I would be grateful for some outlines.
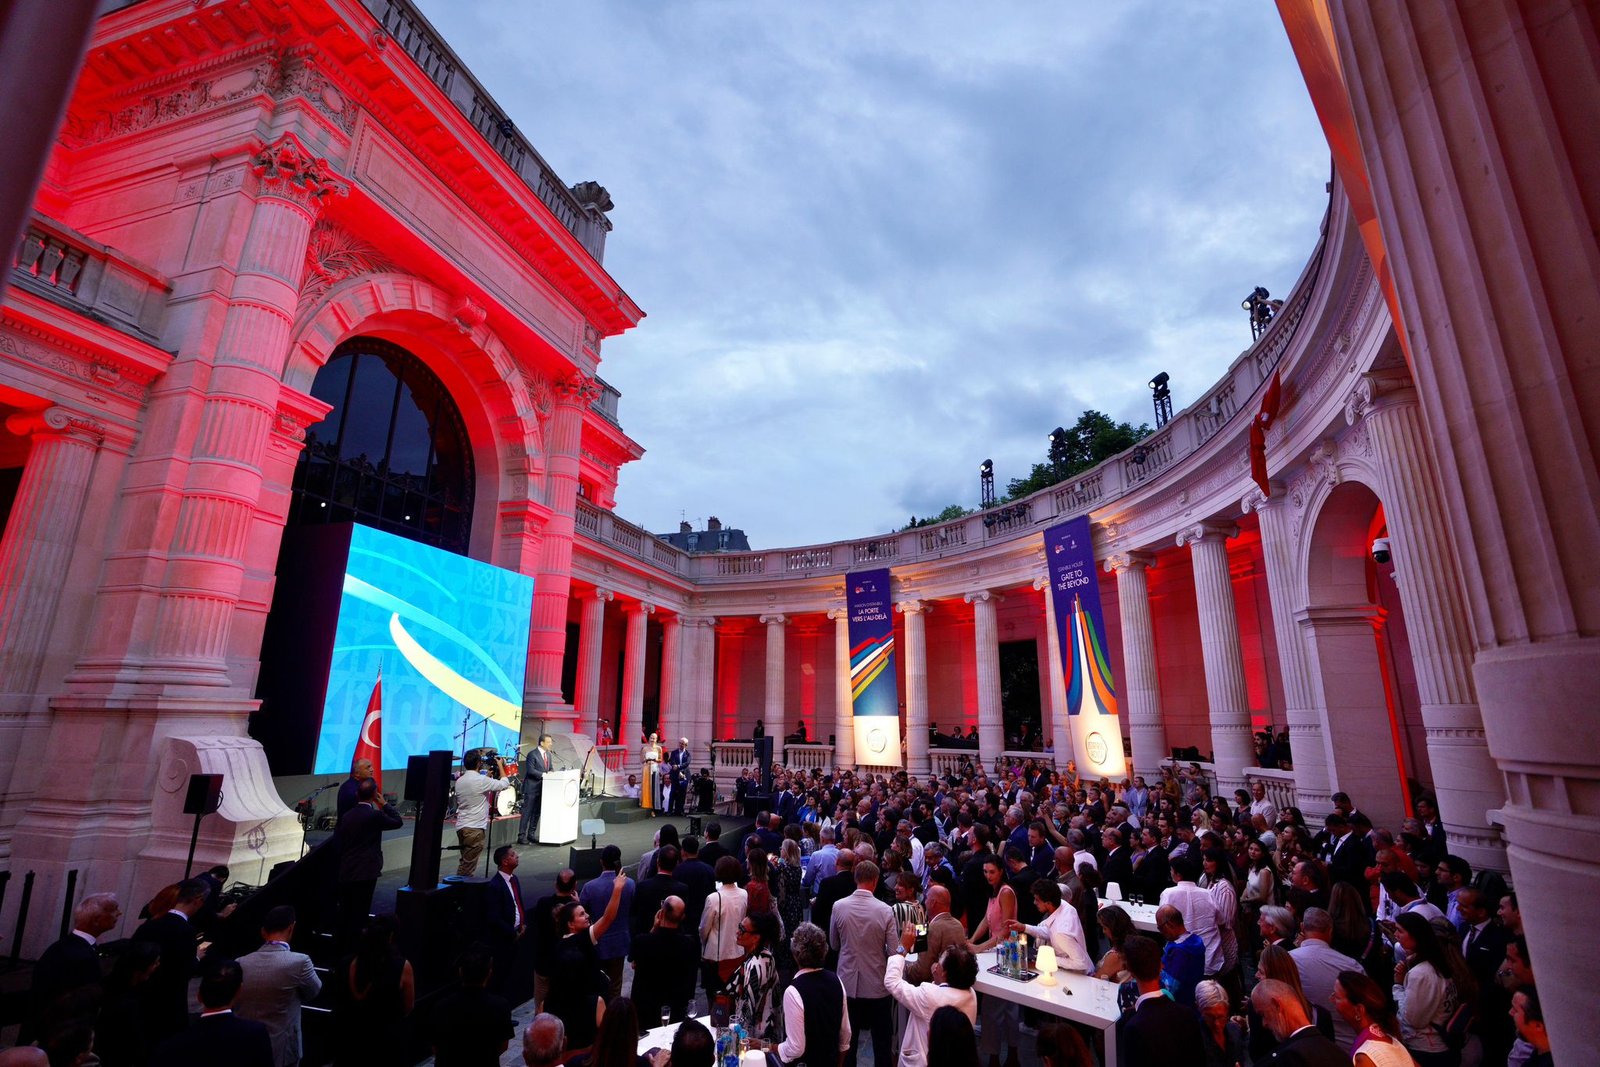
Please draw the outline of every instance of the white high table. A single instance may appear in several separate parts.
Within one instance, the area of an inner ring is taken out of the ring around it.
[[[1107,900],[1102,898],[1099,902],[1099,908],[1103,909],[1114,904],[1121,908],[1128,914],[1136,929],[1153,933],[1157,932],[1156,917],[1158,905],[1146,903],[1136,905],[1124,900]]]
[[[989,951],[978,955],[978,978],[975,987],[978,992],[1090,1026],[1103,1032],[1105,1044],[1105,1064],[1109,1067],[1117,1065],[1116,1024],[1120,1014],[1117,1003],[1118,987],[1115,983],[1098,980],[1090,976],[1057,970],[1054,985],[1042,985],[1042,977],[1026,982],[1010,980],[988,971],[997,964],[997,952]]]

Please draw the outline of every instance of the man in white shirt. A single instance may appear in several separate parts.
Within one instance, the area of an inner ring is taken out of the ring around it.
[[[472,877],[479,859],[483,854],[491,815],[490,795],[508,788],[511,784],[507,777],[504,762],[497,756],[495,761],[501,776],[494,778],[480,773],[481,755],[477,750],[465,754],[462,762],[463,772],[455,784],[457,804],[456,829],[460,853],[457,873],[459,877]]]
[[[1212,977],[1221,972],[1223,965],[1223,955],[1221,931],[1218,926],[1216,906],[1208,891],[1199,887],[1196,882],[1200,867],[1198,860],[1186,854],[1171,861],[1171,873],[1178,883],[1160,893],[1159,904],[1175,907],[1183,916],[1185,928],[1200,937],[1205,947],[1205,977]]]
[[[903,929],[900,951],[888,958],[884,983],[890,995],[907,1009],[909,1016],[905,1028],[899,1060],[900,1067],[925,1067],[928,1057],[929,1023],[934,1012],[943,1007],[953,1007],[960,1011],[976,1026],[977,998],[973,990],[978,972],[977,959],[966,945],[949,946],[932,965],[932,980],[919,985],[907,984],[903,977],[907,954],[916,942],[916,929],[908,923]]]
[[[1333,949],[1331,943],[1333,924],[1330,914],[1321,908],[1308,908],[1303,918],[1301,944],[1289,953],[1295,963],[1306,998],[1315,1007],[1319,1006],[1328,1010],[1333,1018],[1335,1042],[1342,1048],[1348,1049],[1354,1045],[1356,1032],[1333,1007],[1331,999],[1338,975],[1344,971],[1362,971],[1361,963]]]
[[[1260,781],[1253,781],[1250,786],[1252,799],[1249,809],[1252,818],[1258,815],[1262,817],[1269,828],[1275,826],[1278,818],[1278,811],[1275,804],[1267,797],[1264,783]]]
[[[792,1063],[804,1057],[808,1063],[832,1063],[837,1061],[830,1039],[828,1048],[814,1052],[807,1047],[813,1034],[819,1042],[837,1033],[837,1052],[842,1055],[850,1046],[852,1032],[846,1008],[843,985],[837,976],[823,968],[828,949],[827,935],[813,923],[802,923],[793,931],[790,946],[798,970],[783,994],[783,1009],[786,1037],[776,1051],[782,1063]]]
[[[1029,925],[1013,920],[1007,925],[1011,931],[1026,933],[1042,945],[1048,943],[1054,951],[1061,969],[1077,973],[1092,974],[1096,967],[1089,955],[1081,920],[1075,908],[1069,906],[1063,907],[1060,885],[1051,879],[1041,878],[1032,884],[1032,893],[1043,919],[1041,924]]]

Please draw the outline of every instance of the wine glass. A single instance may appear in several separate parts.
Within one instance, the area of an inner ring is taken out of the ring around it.
[[[670,1025],[672,1012],[670,1005],[663,1004],[660,1011],[660,1021],[662,1028]]]

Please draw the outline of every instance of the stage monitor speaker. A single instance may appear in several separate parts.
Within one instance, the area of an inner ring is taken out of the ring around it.
[[[422,784],[422,797],[414,825],[410,870],[407,885],[416,892],[432,890],[438,884],[444,815],[449,800],[454,753],[448,750],[433,750],[425,758],[425,765],[417,778]],[[408,794],[411,788],[412,776],[408,762]]]
[[[770,793],[766,794],[747,793],[744,797],[744,816],[753,817],[760,812],[774,810],[773,798]]]
[[[395,912],[400,924],[400,949],[416,970],[416,991],[419,997],[450,983],[455,975],[455,961],[465,947],[478,940],[483,931],[483,916],[487,909],[485,881],[469,879],[445,883],[429,889],[402,888],[396,892]]]
[[[223,778],[222,774],[192,774],[190,777],[183,810],[183,814],[196,815],[203,815],[215,812],[220,804]]]
[[[754,756],[757,764],[761,791],[766,794],[772,794],[772,769],[774,746],[774,738],[767,736],[754,738]]]
[[[428,779],[427,772],[429,757],[425,754],[408,756],[404,796],[405,801],[418,802],[425,800]]]

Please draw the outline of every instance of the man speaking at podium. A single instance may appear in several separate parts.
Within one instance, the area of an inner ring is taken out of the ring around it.
[[[543,780],[545,773],[553,769],[553,739],[550,735],[541,733],[537,747],[524,760],[522,770],[523,783],[522,798],[523,806],[517,839],[516,844],[536,844],[536,831],[542,799]]]

